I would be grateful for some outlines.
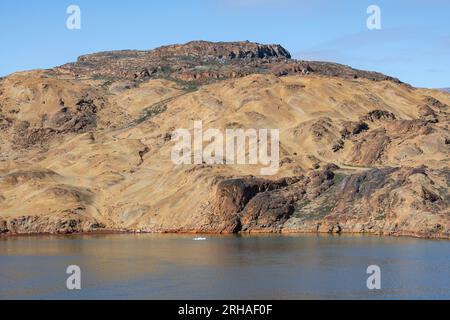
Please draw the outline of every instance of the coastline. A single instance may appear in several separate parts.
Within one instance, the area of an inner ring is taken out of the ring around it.
[[[40,237],[53,236],[57,237],[86,236],[111,235],[191,235],[228,236],[242,236],[287,235],[312,235],[323,236],[327,235],[338,236],[368,236],[386,238],[411,238],[425,240],[441,240],[446,241],[450,240],[450,235],[437,235],[435,234],[432,236],[415,232],[404,232],[396,234],[389,234],[381,232],[372,233],[370,232],[345,232],[345,231],[337,233],[327,232],[301,231],[254,231],[234,233],[226,232],[219,233],[217,232],[183,231],[159,231],[155,232],[143,231],[117,230],[98,230],[100,231],[61,233],[10,233],[0,234],[0,240],[23,237]]]

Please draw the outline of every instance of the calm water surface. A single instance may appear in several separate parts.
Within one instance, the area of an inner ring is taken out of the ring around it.
[[[206,236],[206,241],[193,241],[194,236],[176,235],[93,235],[87,236],[53,237],[26,237],[0,238],[0,299],[450,299],[450,241],[436,241],[402,238],[388,238],[357,236],[318,236],[312,235],[278,236],[224,237]],[[70,265],[79,265],[82,271],[82,291],[70,291],[66,289],[66,268]],[[369,265],[379,265],[382,271],[382,291],[369,291],[366,285],[367,277],[366,270]]]

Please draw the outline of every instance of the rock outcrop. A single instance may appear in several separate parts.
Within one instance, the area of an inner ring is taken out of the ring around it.
[[[80,57],[77,62],[65,65],[55,69],[56,72],[84,78],[88,77],[97,79],[116,80],[124,79],[138,81],[144,81],[149,79],[162,78],[176,79],[180,81],[195,82],[203,84],[218,79],[236,78],[254,74],[261,74],[270,73],[280,76],[296,74],[304,75],[309,74],[314,74],[352,79],[364,78],[378,81],[389,80],[399,83],[399,80],[379,73],[356,70],[346,66],[333,63],[321,62],[300,61],[292,59],[290,53],[280,45],[266,45],[249,42],[218,42],[194,41],[186,44],[165,46],[148,51],[117,51],[92,54]]]

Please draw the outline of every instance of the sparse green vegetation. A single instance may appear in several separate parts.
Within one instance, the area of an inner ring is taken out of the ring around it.
[[[167,80],[173,82],[182,90],[188,92],[194,92],[198,90],[201,86],[201,84],[197,82],[189,81],[185,81],[175,78],[169,77],[165,77],[162,79]]]
[[[309,200],[303,200],[295,204],[295,210],[296,212],[300,211],[311,203],[311,201]]]
[[[375,220],[379,221],[384,220],[385,220],[387,216],[385,211],[386,210],[382,209],[378,212],[378,214],[375,218]]]
[[[335,205],[331,205],[330,204],[326,205],[319,207],[317,211],[317,216],[315,217],[320,218],[325,217],[327,215],[334,209]]]
[[[443,187],[440,187],[438,190],[440,196],[446,201],[450,201],[450,195],[447,188]]]
[[[120,78],[119,78],[108,76],[103,75],[99,74],[96,74],[91,77],[92,80],[97,80],[104,81],[103,85],[108,85],[114,83],[112,82],[120,81]]]
[[[343,180],[347,177],[347,175],[342,173],[335,173],[334,181],[334,185],[336,186],[340,185]]]
[[[345,163],[341,165],[344,165],[342,166],[357,168],[363,168],[361,169],[368,168],[373,169],[377,167],[369,165],[352,164]]]
[[[167,105],[163,102],[162,102],[144,109],[140,118],[136,120],[136,124],[139,124],[144,122],[151,118],[160,114],[161,114],[167,110]]]
[[[309,207],[307,210],[301,211],[305,208],[309,206],[312,202],[309,200],[303,200],[297,203],[295,207],[295,212],[294,217],[301,218],[304,220],[319,220],[323,218],[332,212],[336,205],[336,200],[328,198],[320,206],[316,207]]]

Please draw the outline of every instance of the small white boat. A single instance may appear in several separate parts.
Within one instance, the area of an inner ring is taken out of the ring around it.
[[[198,237],[193,239],[195,241],[204,241],[208,239],[202,237]]]

